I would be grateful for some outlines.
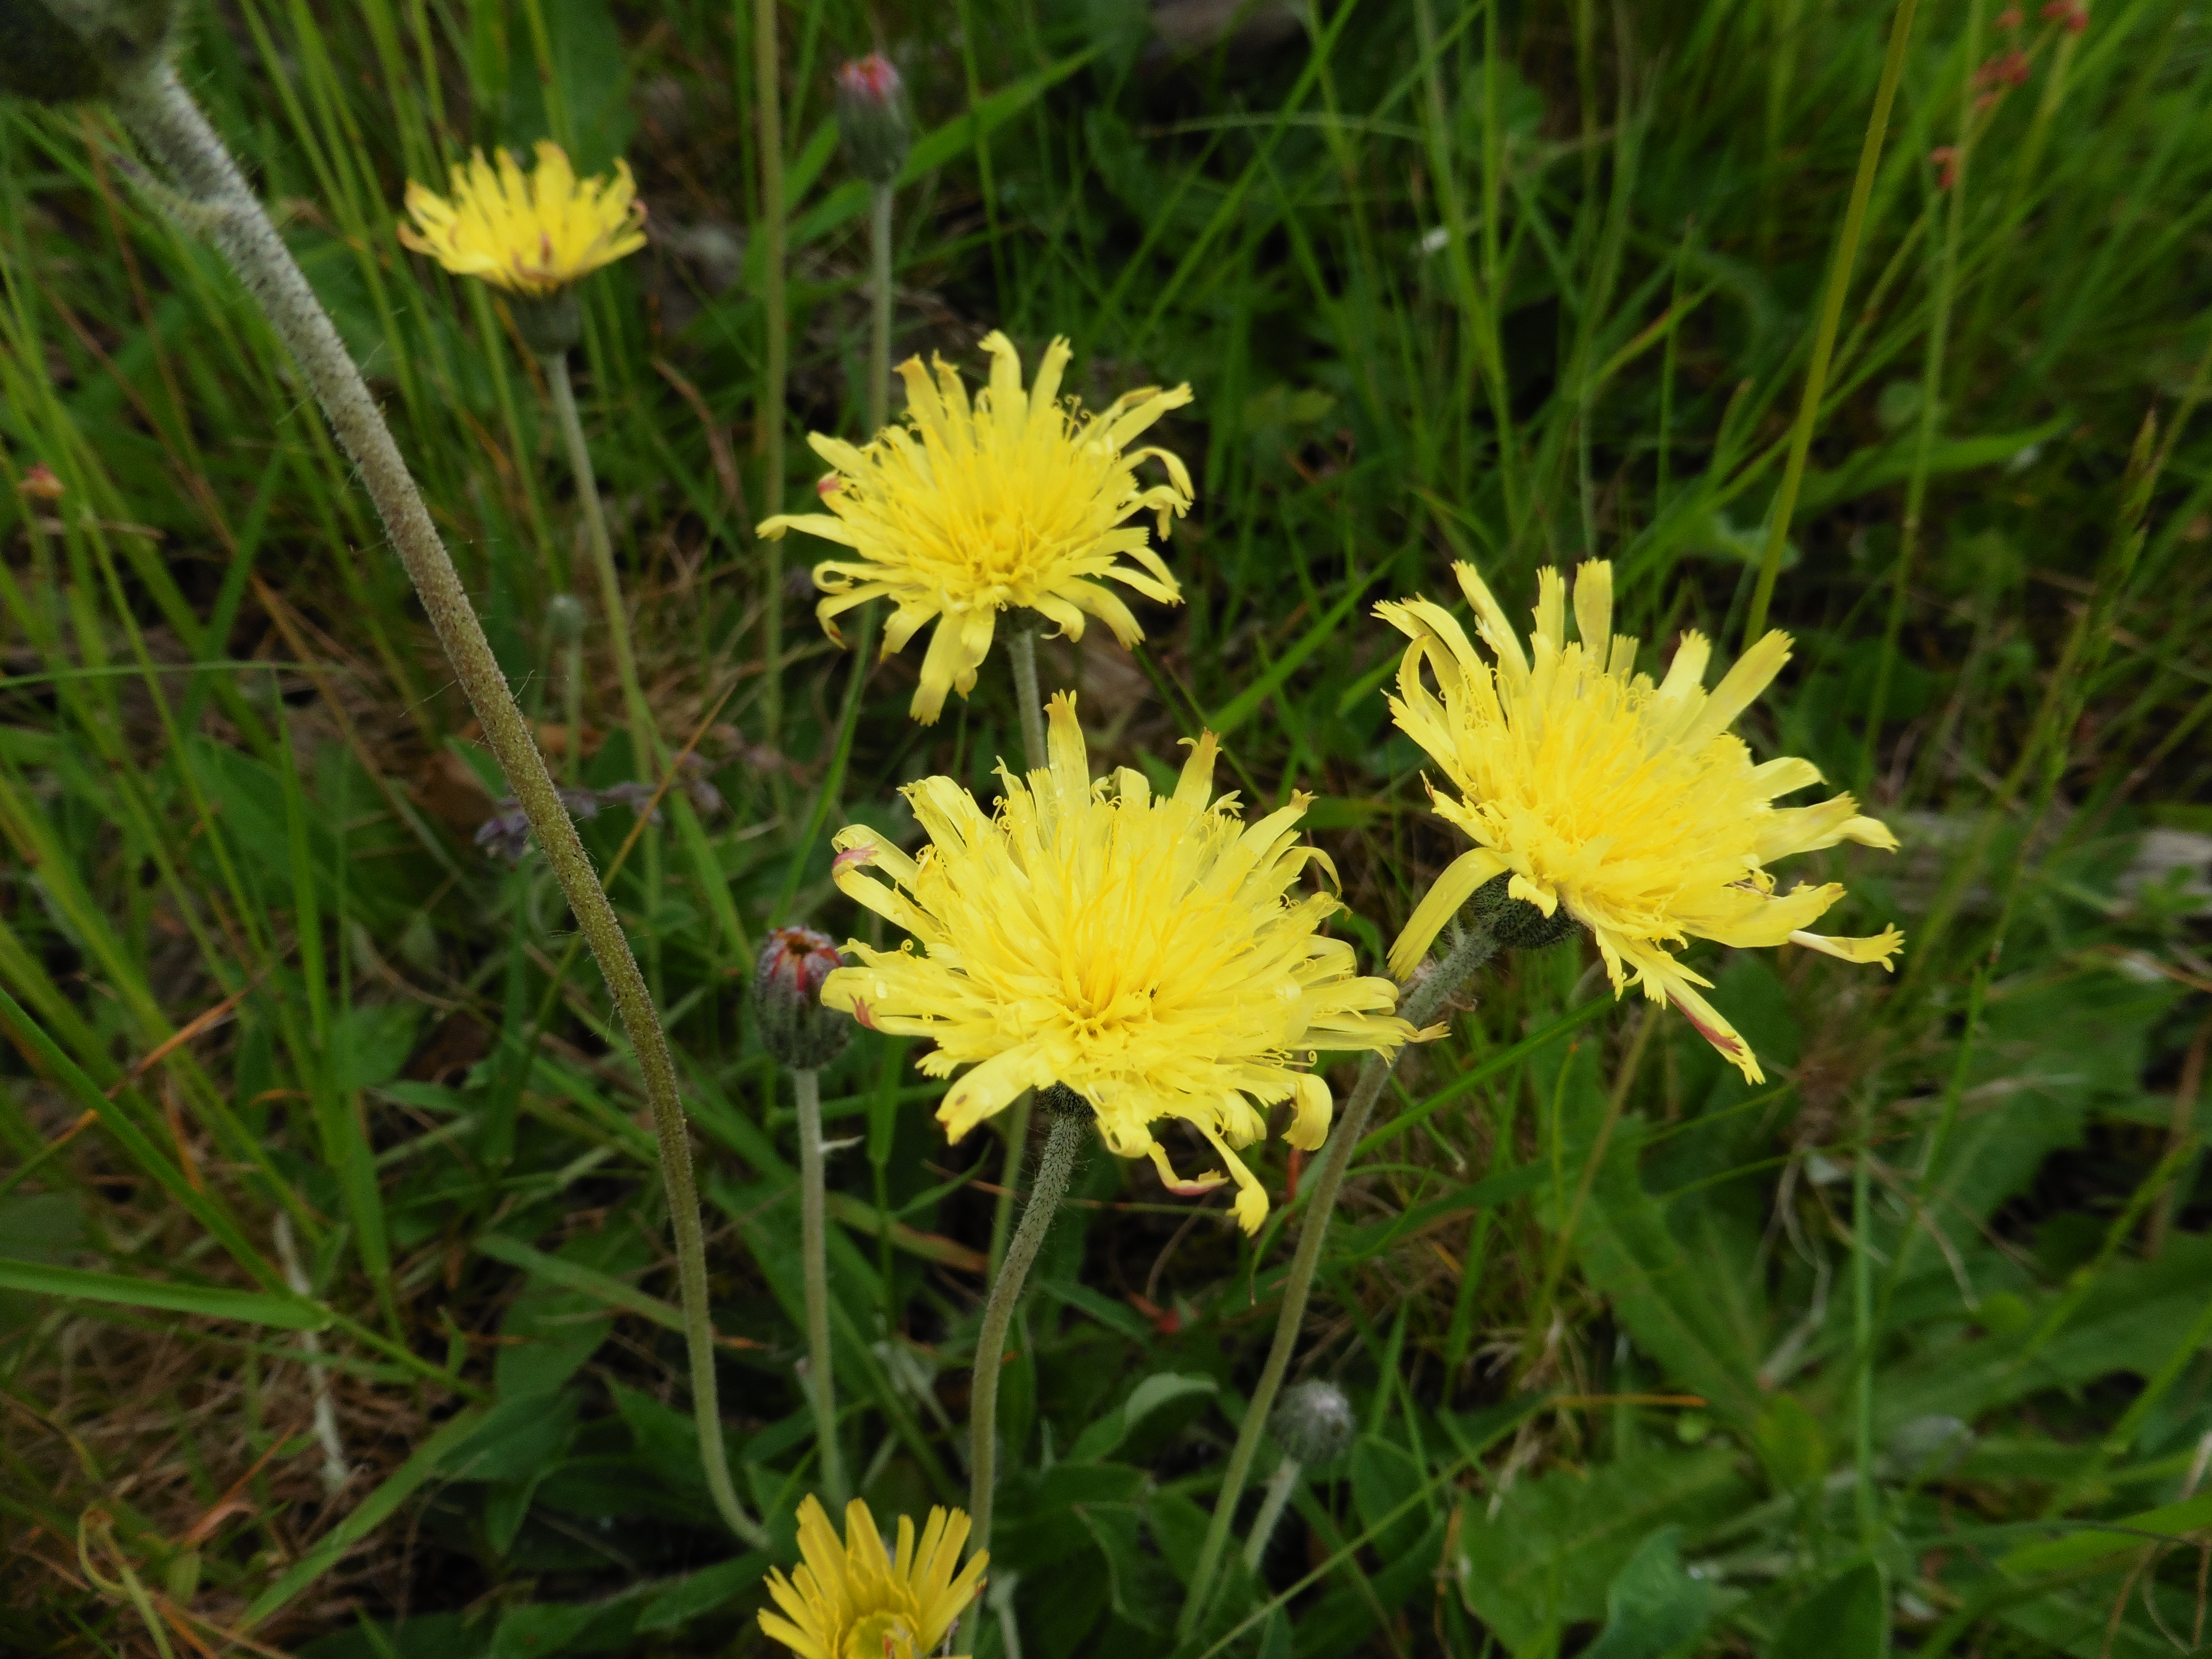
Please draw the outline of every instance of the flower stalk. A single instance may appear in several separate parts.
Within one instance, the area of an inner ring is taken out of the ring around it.
[[[654,723],[639,678],[629,619],[592,463],[584,434],[568,362],[566,349],[543,353],[540,359],[563,446],[578,493],[588,550],[599,584],[600,605],[621,684],[633,750],[632,763],[641,776],[657,774],[660,758]]]
[[[1067,1188],[1091,1112],[1081,1097],[1057,1084],[1044,1093],[1051,1124],[1019,1224],[989,1293],[973,1364],[970,1408],[970,1512],[974,1520],[973,1536],[979,1552],[989,1549],[995,1479],[998,1387],[1012,1322],[1028,1274]],[[972,1608],[963,1624],[963,1636],[971,1637],[975,1614]]]
[[[112,94],[118,114],[182,192],[191,218],[224,255],[290,353],[357,469],[469,702],[593,954],[634,1050],[654,1122],[661,1171],[668,1194],[702,1466],[720,1514],[734,1534],[760,1547],[767,1534],[738,1504],[723,1449],[697,1196],[672,1055],[635,959],[391,432],[322,306],[214,129],[165,60],[121,82]]]
[[[826,1256],[825,1182],[818,1070],[804,1066],[792,1071],[800,1146],[803,1278],[809,1351],[807,1390],[814,1413],[822,1483],[833,1507],[842,1507],[848,1495],[839,1442],[829,1315]]]
[[[1024,1091],[1009,1108],[1004,1124],[1005,1153],[988,1249],[988,1272],[995,1282],[1008,1248],[1020,1171],[1029,1139],[1034,1099],[1034,1091]],[[1033,617],[1017,621],[1010,631],[1008,655],[1023,736],[1026,767],[1033,770],[1049,763],[1043,729],[1036,663],[1036,629]]]
[[[881,432],[889,421],[889,393],[892,313],[892,248],[894,186],[887,182],[871,185],[871,281],[872,319],[866,399],[866,425],[871,436]]]
[[[1205,1611],[1242,1492],[1295,1347],[1335,1200],[1350,1161],[1398,1057],[1371,1053],[1364,1065],[1355,1090],[1319,1161],[1267,1358],[1250,1400],[1222,1483],[1179,1624],[1180,1633],[1189,1634]],[[1401,1016],[1418,1029],[1425,1027],[1467,981],[1488,961],[1498,945],[1490,929],[1479,924],[1462,933],[1450,952],[1401,1005]]]

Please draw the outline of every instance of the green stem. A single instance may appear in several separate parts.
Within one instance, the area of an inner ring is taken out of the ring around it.
[[[1261,1507],[1247,1540],[1244,1553],[1245,1565],[1256,1575],[1261,1570],[1273,1534],[1296,1488],[1303,1469],[1299,1460],[1286,1452],[1267,1485]]]
[[[1364,1134],[1377,1100],[1398,1060],[1370,1054],[1341,1121],[1333,1131],[1319,1163],[1270,1348],[1261,1377],[1247,1405],[1238,1437],[1228,1464],[1179,1622],[1178,1636],[1188,1636],[1205,1612],[1242,1492],[1303,1325],[1304,1316],[1337,1194],[1354,1147]],[[1450,997],[1495,952],[1496,942],[1486,928],[1469,928],[1447,957],[1401,1006],[1400,1013],[1418,1030],[1428,1024]]]
[[[1005,1143],[999,1193],[996,1199],[988,1255],[988,1274],[995,1281],[1006,1254],[1012,1229],[1015,1200],[1024,1158],[1029,1142],[1034,1098],[1033,1091],[1024,1090],[999,1121]]]
[[[1746,648],[1758,641],[1765,630],[1768,612],[1825,388],[1897,87],[1918,0],[1899,0],[1842,230],[1830,270],[1801,404],[1790,440],[1784,477],[1770,511],[1766,544],[1743,635]]]
[[[562,656],[565,738],[563,771],[571,787],[580,783],[582,741],[581,731],[583,665],[580,641],[564,646]]]
[[[767,1534],[738,1505],[723,1451],[702,1231],[685,1121],[666,1037],[629,946],[391,432],[330,319],[221,139],[166,62],[119,88],[112,100],[118,113],[183,192],[198,224],[224,254],[307,380],[373,501],[393,547],[407,570],[464,692],[595,957],[633,1048],[652,1112],[671,1212],[702,1463],[720,1512],[734,1534],[761,1547]]]
[[[998,1385],[1012,1321],[1027,1276],[1069,1184],[1078,1152],[1086,1132],[1085,1110],[1053,1110],[1051,1125],[1021,1222],[989,1294],[973,1364],[970,1411],[970,1480],[971,1551],[989,1548],[995,1473]],[[963,1621],[963,1637],[971,1636],[976,1612],[972,1607]]]
[[[641,776],[657,777],[659,758],[656,729],[638,677],[632,641],[632,633],[592,462],[574,392],[566,350],[544,354],[541,361],[583,515],[587,548],[598,580],[601,609],[609,634],[623,697],[633,747],[633,763]]]
[[[756,418],[756,448],[762,465],[762,520],[781,512],[784,468],[784,426],[787,372],[788,324],[786,289],[787,239],[775,0],[752,0],[755,87],[760,168],[760,219],[757,228],[765,249],[761,294],[765,328],[764,368]],[[765,669],[762,702],[764,739],[771,750],[781,747],[783,562],[781,540],[774,538],[760,544],[764,563],[763,649]],[[780,770],[775,775],[779,798],[783,789]]]
[[[1034,1102],[1033,1091],[1024,1091],[1000,1120],[1005,1140],[1005,1152],[988,1249],[988,1270],[995,1282],[1007,1252],[1012,1227],[1016,1191],[1030,1136]],[[1014,622],[1009,629],[1008,651],[1023,737],[1026,767],[1033,770],[1048,764],[1036,665],[1036,629],[1024,620]]]
[[[1036,629],[1026,617],[1010,628],[1009,654],[1028,769],[1034,770],[1048,765],[1048,753],[1045,737],[1036,657]]]
[[[871,225],[871,290],[872,307],[867,387],[866,428],[872,440],[888,422],[892,306],[892,246],[894,186],[885,183],[872,185]]]
[[[794,1067],[793,1074],[799,1140],[802,1208],[802,1261],[809,1353],[808,1391],[814,1414],[823,1485],[833,1513],[842,1512],[848,1495],[837,1435],[827,1285],[824,1172],[818,1070]]]

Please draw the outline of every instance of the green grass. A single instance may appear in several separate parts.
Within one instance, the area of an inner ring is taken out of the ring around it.
[[[1752,1090],[1684,1022],[1604,1000],[1580,945],[1511,958],[1401,1074],[1358,1156],[1296,1373],[1350,1395],[1360,1430],[1197,1640],[1172,1638],[1185,1575],[1273,1323],[1286,1231],[1196,1219],[1141,1167],[1099,1152],[1042,1257],[1008,1371],[994,1593],[1030,1655],[2130,1655],[2192,1650],[2212,1524],[2212,1195],[2200,1141],[2211,988],[2201,899],[2125,880],[2146,832],[2211,832],[2212,425],[2191,412],[2212,305],[2212,41],[2183,0],[2109,0],[2078,33],[2061,17],[1922,5],[1900,77],[1772,599],[1798,640],[1783,682],[1746,723],[1760,753],[1811,757],[1905,838],[1799,862],[1849,881],[1840,932],[1904,926],[1910,953],[1893,979],[1796,951],[1699,957],[1771,1082]],[[470,841],[499,792],[367,498],[214,253],[135,196],[97,111],[0,110],[0,1645],[14,1653],[252,1652],[320,1658],[766,1651],[752,1614],[766,1559],[717,1528],[696,1458],[665,1209],[641,1093],[541,863],[503,865]],[[1510,609],[1559,562],[1615,560],[1623,620],[1648,642],[1742,637],[1890,27],[1887,13],[1771,0],[1755,6],[1464,8],[1335,0],[1298,27],[1167,61],[1137,1],[781,12],[793,231],[790,499],[805,499],[805,429],[857,434],[866,377],[866,191],[847,179],[828,122],[830,70],[880,42],[900,59],[926,134],[900,197],[898,349],[956,360],[1002,326],[1031,356],[1055,332],[1090,402],[1188,380],[1197,397],[1162,428],[1200,486],[1170,549],[1188,606],[1146,614],[1134,656],[1046,643],[1047,684],[1079,685],[1095,751],[1172,764],[1176,740],[1211,725],[1227,745],[1224,780],[1272,806],[1296,788],[1345,879],[1343,930],[1378,969],[1382,945],[1455,848],[1378,690],[1396,639],[1366,614],[1482,567]],[[763,322],[749,11],[605,0],[234,1],[194,21],[187,78],[279,210],[295,250],[384,402],[527,711],[562,720],[548,599],[586,586],[578,508],[537,371],[496,305],[403,253],[391,233],[400,189],[473,144],[548,133],[594,166],[627,155],[649,200],[655,243],[593,280],[575,359],[663,741],[696,738],[717,800],[686,799],[614,879],[694,1111],[738,1488],[788,1554],[811,1428],[792,1361],[802,1352],[794,1134],[744,1004],[765,926],[864,929],[808,828],[905,824],[896,789],[933,770],[990,789],[1019,744],[1006,668],[933,729],[905,717],[919,647],[866,676],[849,758],[837,744],[847,665],[792,593],[781,753],[763,748],[763,587],[749,503]],[[880,1515],[964,1494],[964,1403],[1003,1152],[987,1133],[948,1148],[904,1044],[862,1035],[825,1080],[836,1337],[848,1460]],[[604,629],[587,634],[581,767],[601,788],[638,777]],[[633,827],[618,807],[581,827],[604,869]]]

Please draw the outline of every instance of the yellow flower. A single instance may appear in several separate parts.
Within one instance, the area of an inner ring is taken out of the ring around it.
[[[1097,578],[1110,579],[1162,603],[1180,603],[1180,588],[1133,516],[1151,509],[1162,539],[1192,502],[1192,481],[1179,458],[1159,447],[1126,448],[1130,440],[1191,398],[1188,386],[1128,392],[1097,415],[1055,400],[1070,347],[1055,338],[1026,392],[1016,348],[996,331],[981,343],[992,359],[989,386],[970,404],[957,371],[939,359],[934,386],[917,357],[899,367],[908,393],[908,424],[888,427],[864,448],[817,433],[808,441],[835,470],[820,485],[828,514],[771,517],[757,531],[771,538],[794,528],[854,550],[857,558],[817,564],[818,618],[831,639],[843,642],[833,618],[871,599],[887,595],[897,607],[884,632],[884,655],[899,651],[924,624],[937,621],[909,712],[924,725],[936,722],[950,690],[968,696],[992,642],[998,613],[1018,606],[1038,611],[1070,640],[1083,636],[1086,613],[1103,620],[1126,648],[1144,636],[1128,607]],[[1134,476],[1138,463],[1158,459],[1170,482],[1144,488]]]
[[[1389,965],[1401,978],[1411,973],[1445,923],[1480,887],[1506,877],[1506,893],[1553,917],[1561,905],[1595,937],[1617,994],[1636,983],[1653,1000],[1668,999],[1753,1083],[1763,1076],[1749,1046],[1694,988],[1711,983],[1682,966],[1670,950],[1694,936],[1741,948],[1796,943],[1854,962],[1890,963],[1905,941],[1894,927],[1873,938],[1831,938],[1803,931],[1844,894],[1841,884],[1803,885],[1778,896],[1765,866],[1779,858],[1849,841],[1894,851],[1896,838],[1844,793],[1809,807],[1775,808],[1773,799],[1821,781],[1811,763],[1786,756],[1754,766],[1747,745],[1727,730],[1789,659],[1789,636],[1771,631],[1707,694],[1702,688],[1711,647],[1697,632],[1686,634],[1662,683],[1633,672],[1637,641],[1612,635],[1612,571],[1608,562],[1583,564],[1572,597],[1579,643],[1565,641],[1566,584],[1556,569],[1541,571],[1530,653],[1472,565],[1454,567],[1496,667],[1480,660],[1457,622],[1440,606],[1419,599],[1378,605],[1377,615],[1411,637],[1390,705],[1396,723],[1440,764],[1457,794],[1431,791],[1434,809],[1478,843],[1443,872],[1394,946]],[[1425,665],[1443,696],[1441,707],[1424,680]]]
[[[763,1632],[805,1659],[924,1659],[934,1650],[980,1588],[988,1554],[979,1552],[954,1576],[971,1523],[964,1511],[932,1508],[917,1548],[914,1524],[905,1515],[898,1517],[896,1555],[887,1552],[867,1505],[856,1498],[846,1509],[846,1535],[842,1544],[819,1501],[809,1495],[799,1510],[801,1564],[789,1578],[772,1569],[765,1582],[782,1616],[763,1610],[757,1615]]]
[[[1216,739],[1198,739],[1171,796],[1155,797],[1142,773],[1125,768],[1094,784],[1072,696],[1062,692],[1049,704],[1049,764],[1022,779],[1002,771],[1006,798],[994,818],[949,777],[928,777],[905,792],[932,844],[913,860],[862,827],[841,832],[833,871],[843,891],[910,933],[926,951],[846,946],[861,963],[829,975],[821,1000],[880,1030],[935,1041],[921,1069],[939,1078],[969,1064],[937,1113],[954,1141],[1026,1089],[1060,1083],[1091,1103],[1108,1146],[1125,1158],[1148,1154],[1173,1190],[1189,1195],[1237,1180],[1237,1217],[1252,1232],[1269,1208],[1264,1189],[1233,1152],[1266,1133],[1263,1107],[1293,1101],[1289,1144],[1310,1151],[1325,1140],[1334,1105],[1327,1083],[1307,1069],[1316,1050],[1395,1050],[1414,1032],[1391,1014],[1396,988],[1384,979],[1357,976],[1351,946],[1316,931],[1341,905],[1332,895],[1291,893],[1309,861],[1335,877],[1324,853],[1298,844],[1306,797],[1248,827],[1232,795],[1211,799]],[[1224,1158],[1231,1175],[1179,1182],[1147,1125],[1166,1116],[1191,1122]]]
[[[450,200],[410,179],[404,205],[416,223],[398,226],[399,240],[410,250],[430,255],[447,270],[523,295],[544,298],[644,246],[645,207],[635,198],[635,182],[625,161],[617,161],[614,176],[578,179],[568,156],[557,145],[543,140],[535,146],[536,168],[526,178],[512,153],[498,149],[495,167],[477,150],[467,166],[453,167]]]

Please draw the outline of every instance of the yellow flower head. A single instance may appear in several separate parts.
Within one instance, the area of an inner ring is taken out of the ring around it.
[[[888,427],[864,448],[817,433],[810,444],[835,470],[821,484],[827,514],[771,517],[757,532],[771,538],[793,527],[854,550],[856,558],[818,563],[813,579],[825,595],[817,616],[832,639],[842,641],[833,618],[871,599],[887,595],[897,607],[884,632],[884,654],[899,651],[924,624],[937,621],[909,712],[921,724],[935,723],[949,690],[971,691],[1001,611],[1018,606],[1038,611],[1070,640],[1082,637],[1086,613],[1103,620],[1126,648],[1144,636],[1127,605],[1097,578],[1110,579],[1162,603],[1180,603],[1179,586],[1133,516],[1151,509],[1162,539],[1192,502],[1192,482],[1180,459],[1162,448],[1126,447],[1165,413],[1190,402],[1189,387],[1131,391],[1094,415],[1056,397],[1071,349],[1055,338],[1025,392],[1018,351],[1001,332],[981,343],[992,359],[989,386],[970,402],[957,371],[939,359],[934,385],[917,357],[899,367],[908,396],[908,424]],[[1161,461],[1170,482],[1142,487],[1134,469],[1147,458]]]
[[[805,1659],[924,1659],[933,1653],[979,1589],[988,1554],[979,1552],[954,1576],[971,1523],[964,1511],[932,1508],[917,1548],[914,1522],[904,1515],[898,1518],[896,1554],[887,1551],[866,1504],[855,1499],[847,1506],[845,1538],[841,1543],[819,1501],[809,1495],[799,1511],[801,1564],[789,1578],[772,1569],[765,1581],[781,1616],[763,1609],[757,1619],[764,1633]]]
[[[1188,1195],[1237,1181],[1237,1217],[1255,1231],[1269,1207],[1264,1189],[1232,1152],[1265,1135],[1262,1107],[1292,1100],[1289,1143],[1309,1151],[1325,1140],[1334,1104],[1327,1084],[1307,1069],[1316,1050],[1395,1050],[1414,1032],[1393,1016],[1396,988],[1386,979],[1357,976],[1351,946],[1316,932],[1340,903],[1328,894],[1291,892],[1309,861],[1335,876],[1324,854],[1298,844],[1306,797],[1248,827],[1232,796],[1212,799],[1216,739],[1198,739],[1172,795],[1155,797],[1143,773],[1125,768],[1094,784],[1072,696],[1060,693],[1049,705],[1049,765],[1021,779],[1002,771],[1006,798],[994,818],[949,777],[928,777],[905,792],[932,844],[913,860],[861,827],[840,833],[834,873],[843,891],[910,933],[925,950],[847,947],[862,963],[830,975],[821,999],[881,1030],[933,1039],[921,1070],[939,1078],[970,1064],[937,1113],[955,1141],[1026,1088],[1061,1084],[1090,1103],[1109,1147],[1124,1158],[1149,1155],[1172,1190]],[[1224,1158],[1231,1175],[1179,1182],[1147,1126],[1165,1116],[1191,1122]]]
[[[1701,689],[1711,648],[1695,631],[1686,635],[1662,684],[1633,672],[1637,641],[1613,635],[1611,565],[1594,561],[1580,567],[1571,603],[1579,642],[1566,641],[1567,587],[1558,570],[1543,570],[1528,652],[1472,565],[1454,567],[1496,665],[1485,665],[1448,611],[1420,599],[1378,605],[1377,615],[1411,637],[1390,706],[1395,722],[1439,763],[1456,794],[1431,791],[1435,810],[1478,843],[1442,873],[1392,949],[1391,972],[1410,975],[1444,924],[1480,886],[1505,875],[1508,894],[1553,917],[1561,905],[1595,937],[1617,994],[1638,983],[1652,1000],[1669,999],[1753,1083],[1763,1076],[1749,1046],[1694,988],[1711,983],[1683,967],[1670,950],[1694,936],[1738,947],[1776,946],[1788,940],[1855,962],[1890,963],[1905,940],[1893,927],[1870,939],[1831,938],[1802,931],[1844,894],[1841,884],[1803,885],[1778,896],[1765,866],[1779,858],[1849,841],[1894,851],[1896,838],[1843,793],[1810,807],[1776,808],[1773,799],[1821,781],[1808,761],[1784,757],[1754,766],[1746,744],[1727,730],[1789,659],[1789,636],[1771,631],[1709,693]],[[1443,702],[1429,691],[1423,668],[1432,671]]]
[[[544,298],[644,246],[645,206],[635,199],[634,180],[626,162],[617,160],[613,178],[578,179],[566,154],[550,141],[536,144],[536,169],[526,177],[511,152],[498,149],[495,166],[476,150],[467,166],[453,167],[450,199],[410,179],[405,191],[405,206],[415,222],[398,226],[399,240],[410,250],[432,256],[448,270],[529,297]]]

